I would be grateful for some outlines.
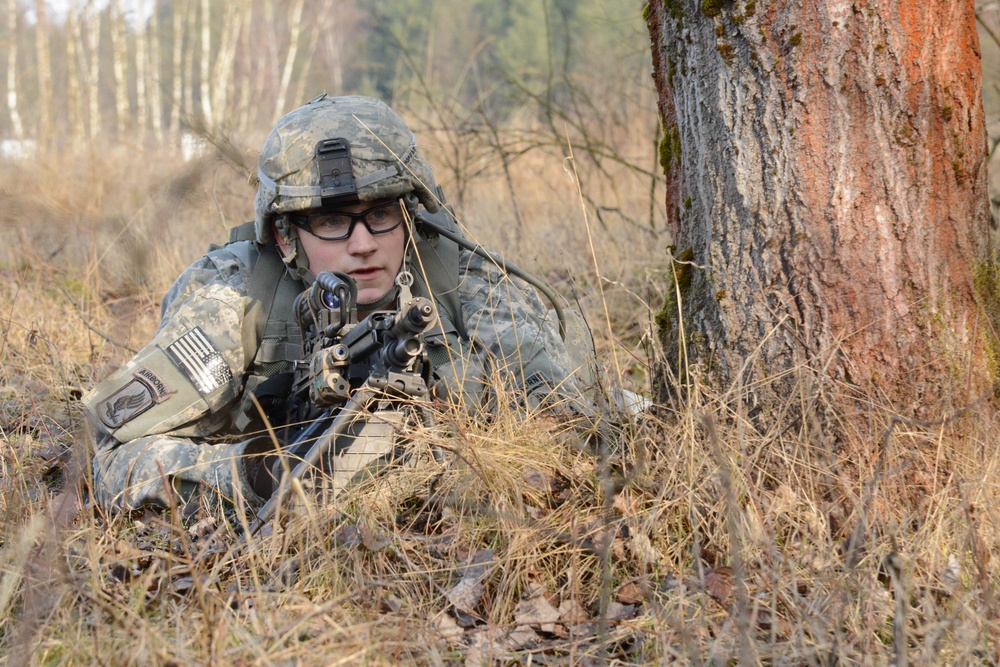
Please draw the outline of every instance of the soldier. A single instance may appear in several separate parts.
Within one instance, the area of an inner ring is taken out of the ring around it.
[[[212,249],[179,277],[162,302],[162,320],[154,339],[121,368],[89,392],[83,400],[98,440],[93,466],[95,498],[102,507],[114,511],[187,503],[206,490],[229,502],[262,503],[274,489],[274,478],[260,463],[262,453],[274,447],[267,438],[247,438],[263,427],[258,407],[268,380],[290,370],[302,353],[301,333],[292,316],[292,301],[323,271],[341,271],[355,279],[359,313],[394,307],[399,297],[401,272],[413,276],[412,294],[434,299],[441,320],[425,338],[434,371],[432,391],[437,398],[478,406],[486,400],[485,377],[504,379],[531,404],[572,404],[574,412],[595,413],[582,396],[566,349],[534,289],[505,275],[493,262],[428,229],[421,221],[438,213],[436,220],[458,235],[457,223],[443,212],[432,172],[405,123],[385,103],[366,97],[328,97],[324,94],[280,119],[266,141],[259,159],[254,221],[236,229],[230,244]]]

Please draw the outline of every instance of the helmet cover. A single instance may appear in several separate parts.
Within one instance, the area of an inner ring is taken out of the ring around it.
[[[329,97],[324,94],[282,117],[268,136],[260,155],[258,167],[259,184],[255,201],[255,229],[258,243],[270,243],[274,238],[270,223],[276,214],[320,208],[325,204],[364,202],[413,194],[429,212],[436,212],[440,207],[433,193],[436,187],[431,167],[418,151],[414,136],[401,118],[382,101],[362,96]],[[348,159],[352,173],[336,181],[326,170],[346,166]],[[331,158],[331,149],[340,158]]]

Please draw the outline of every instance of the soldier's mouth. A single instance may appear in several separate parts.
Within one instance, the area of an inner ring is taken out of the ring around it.
[[[383,271],[380,267],[368,267],[355,270],[348,273],[356,280],[369,280]]]

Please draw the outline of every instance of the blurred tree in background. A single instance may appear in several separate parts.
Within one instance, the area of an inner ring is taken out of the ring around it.
[[[43,140],[39,143],[63,150],[69,141],[151,138],[160,143],[174,141],[178,132],[191,125],[242,131],[267,128],[277,116],[319,93],[375,95],[397,105],[424,106],[431,97],[489,111],[496,119],[517,113],[532,97],[565,102],[572,77],[582,75],[621,82],[623,75],[639,82],[649,60],[639,10],[608,0],[473,0],[395,0],[371,4],[353,0],[294,0],[286,4],[257,0],[115,0],[107,2],[12,0],[4,4],[5,57],[11,71],[4,83],[6,108],[0,119],[0,133],[7,138]]]

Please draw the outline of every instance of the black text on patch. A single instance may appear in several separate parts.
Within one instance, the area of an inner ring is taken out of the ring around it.
[[[116,430],[132,419],[144,412],[154,405],[161,403],[174,393],[156,373],[147,367],[142,367],[132,374],[134,379],[102,403],[98,409],[99,416],[102,422],[112,430]]]

